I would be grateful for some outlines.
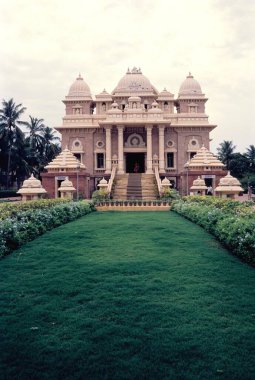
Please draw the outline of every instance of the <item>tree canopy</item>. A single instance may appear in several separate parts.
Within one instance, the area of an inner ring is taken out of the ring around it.
[[[2,107],[0,110],[0,186],[8,189],[16,181],[19,187],[19,183],[32,173],[39,177],[43,167],[55,157],[60,151],[59,138],[55,136],[56,132],[53,128],[44,125],[44,120],[30,115],[28,122],[21,119],[26,109],[22,104],[15,104],[14,100],[2,100]]]

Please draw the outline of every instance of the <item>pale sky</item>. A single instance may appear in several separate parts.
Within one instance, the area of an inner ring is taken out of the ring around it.
[[[243,152],[251,144],[255,144],[255,0],[124,0],[0,0],[0,98],[7,100],[13,97],[16,103],[21,103],[27,107],[26,118],[30,115],[44,119],[46,124],[51,127],[61,125],[64,114],[64,105],[61,101],[67,94],[70,86],[80,72],[90,88],[93,95],[100,93],[104,87],[110,93],[129,67],[141,67],[143,73],[160,92],[165,87],[177,96],[179,87],[190,70],[208,98],[206,109],[210,122],[219,126],[211,133],[211,150],[216,153],[216,147],[224,140],[232,140],[237,147],[237,151]]]

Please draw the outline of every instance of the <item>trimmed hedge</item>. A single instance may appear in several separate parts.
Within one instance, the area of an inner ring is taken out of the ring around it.
[[[49,208],[56,206],[56,205],[66,203],[72,201],[69,199],[64,199],[59,198],[57,199],[43,199],[34,201],[22,202],[8,203],[4,203],[0,204],[0,220],[3,220],[7,218],[11,218],[16,217],[19,213],[20,212],[30,210],[42,209]]]
[[[50,202],[47,199],[48,204],[44,203],[44,201],[37,201],[24,203],[26,210],[15,210],[15,213],[11,211],[11,217],[8,217],[1,221],[0,232],[0,257],[4,256],[25,243],[34,239],[38,236],[54,228],[83,216],[94,210],[93,204],[84,201],[78,202]]]
[[[17,195],[17,190],[0,190],[0,199],[3,198],[19,197],[20,197],[18,193]]]
[[[244,261],[255,266],[255,211],[250,202],[247,202],[242,204],[236,201],[219,199],[214,197],[184,197],[182,200],[174,201],[172,205],[172,210],[176,212],[199,225],[212,234],[223,244],[233,252],[233,253]]]

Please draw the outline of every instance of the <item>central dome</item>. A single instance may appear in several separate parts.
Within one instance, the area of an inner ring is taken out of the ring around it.
[[[158,94],[158,92],[155,88],[150,82],[148,78],[143,75],[140,68],[138,70],[135,66],[131,71],[128,69],[127,73],[121,78],[118,84],[114,90],[113,89],[112,95],[119,96],[131,96],[133,93],[137,96],[149,95],[153,96]]]

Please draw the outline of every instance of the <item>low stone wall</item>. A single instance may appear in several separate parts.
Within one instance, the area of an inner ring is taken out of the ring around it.
[[[129,200],[125,200],[123,201],[101,201],[96,203],[96,209],[99,211],[169,211],[171,207],[171,202],[169,201],[163,201],[157,200],[149,201],[137,200],[139,201]]]
[[[126,212],[131,211],[168,211],[170,210],[170,206],[109,206],[96,206],[97,211],[122,211]]]

